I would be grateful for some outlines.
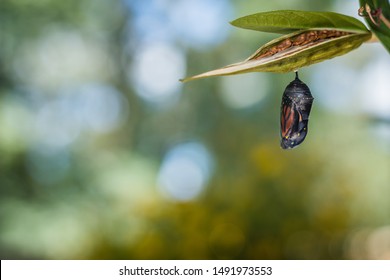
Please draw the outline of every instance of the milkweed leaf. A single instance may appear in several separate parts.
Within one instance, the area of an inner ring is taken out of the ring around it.
[[[332,30],[301,30],[278,38],[269,42],[260,48],[245,61],[229,65],[221,68],[183,79],[181,81],[185,82],[197,79],[215,76],[231,75],[250,72],[277,72],[281,73],[293,71],[303,67],[342,55],[349,52],[358,47],[364,42],[370,39],[371,33],[367,31],[364,33],[357,33]]]
[[[363,32],[367,32],[365,25],[356,18],[341,14],[332,12],[318,12],[291,10],[280,10],[278,11],[274,11],[258,13],[239,18],[231,22],[231,24],[237,27],[259,31],[285,34],[299,30],[316,28],[317,29],[330,29],[344,31]]]

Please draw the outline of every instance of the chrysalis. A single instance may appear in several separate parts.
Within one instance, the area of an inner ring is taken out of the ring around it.
[[[308,131],[308,121],[311,108],[314,99],[311,94],[310,90],[307,85],[298,78],[298,72],[296,72],[296,77],[286,88],[282,97],[281,112],[281,147],[284,149],[290,149],[296,147],[304,141]]]

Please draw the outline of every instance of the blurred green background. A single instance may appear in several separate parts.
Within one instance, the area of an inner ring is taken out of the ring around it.
[[[379,43],[365,45],[350,54],[299,70],[300,78],[310,86],[314,99],[308,137],[297,149],[285,151],[279,147],[279,112],[282,93],[294,74],[259,73],[206,79],[183,84],[178,79],[243,60],[276,35],[233,28],[228,22],[238,17],[267,10],[290,9],[334,11],[357,17],[358,1],[276,0],[272,1],[204,0],[67,0],[0,0],[0,257],[4,259],[320,259],[390,259],[390,56]]]

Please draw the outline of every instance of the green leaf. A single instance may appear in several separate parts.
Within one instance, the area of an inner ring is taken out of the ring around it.
[[[303,30],[280,37],[266,44],[259,49],[245,61],[234,64],[218,69],[206,72],[198,75],[183,79],[183,82],[207,77],[229,75],[251,72],[287,72],[297,70],[302,67],[306,66],[347,53],[352,50],[357,48],[364,42],[370,39],[372,33],[368,32],[362,33],[343,32],[332,30]],[[339,32],[337,37],[332,36],[330,32]],[[319,37],[327,33],[328,38]],[[315,34],[315,39],[309,40],[312,35]],[[301,37],[305,39],[300,40]]]
[[[281,10],[277,11],[274,11],[258,13],[239,18],[231,22],[231,24],[237,27],[259,31],[285,34],[299,30],[308,29],[331,29],[344,31],[363,32],[367,32],[367,29],[364,24],[355,18],[341,14],[330,12],[317,12],[290,10]]]
[[[390,23],[390,5],[388,0],[360,0],[360,4],[363,10],[361,12],[365,18],[366,21],[372,31],[390,53],[390,26],[388,26]],[[367,13],[370,12],[371,16]],[[377,15],[376,12],[380,12]],[[369,9],[367,12],[367,8]]]

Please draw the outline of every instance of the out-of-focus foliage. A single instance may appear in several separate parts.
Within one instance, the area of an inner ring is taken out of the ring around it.
[[[233,62],[246,56],[272,37],[230,27],[228,22],[239,16],[267,10],[292,9],[329,10],[343,13],[356,12],[359,5],[343,6],[337,1],[318,4],[311,1],[271,1],[185,0],[62,1],[44,0],[1,0],[0,5],[0,254],[1,258],[101,259],[390,259],[390,216],[389,131],[389,63],[386,51],[379,45],[367,45],[344,57],[303,69],[299,75],[310,87],[315,98],[309,134],[304,144],[290,152],[279,149],[279,115],[280,99],[285,87],[293,78],[293,74],[253,74],[209,79],[184,85],[177,80],[182,77]]]

